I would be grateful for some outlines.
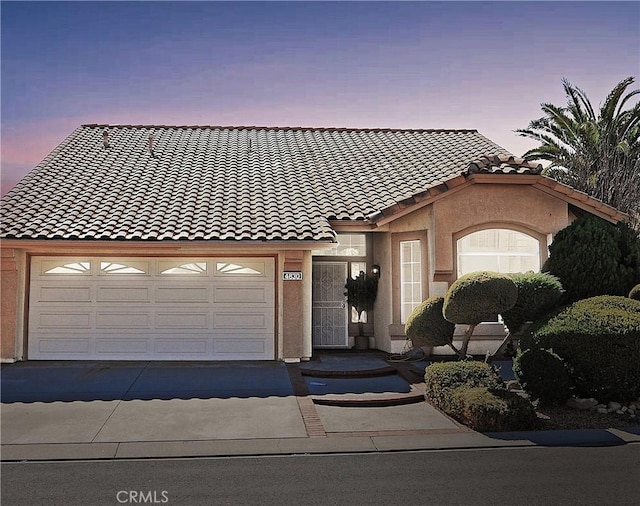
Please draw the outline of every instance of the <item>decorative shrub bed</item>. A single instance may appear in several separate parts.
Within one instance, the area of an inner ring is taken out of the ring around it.
[[[563,404],[571,397],[573,383],[563,360],[550,350],[536,349],[529,349],[517,354],[513,362],[513,370],[520,384],[533,400],[537,400],[541,406],[550,406]]]
[[[531,430],[537,427],[537,418],[535,410],[530,402],[516,393],[502,389],[490,389],[486,387],[459,387],[453,389],[450,398],[441,409],[454,418],[474,430],[486,432],[491,431],[502,431]]]
[[[575,394],[580,397],[593,397],[602,402],[613,400],[624,402],[636,399],[640,396],[640,302],[620,296],[600,296],[578,301],[553,315],[546,321],[535,326],[530,336],[520,341],[523,349],[550,349],[566,362],[575,390]]]
[[[467,361],[463,362],[451,362],[435,363],[428,366],[425,373],[426,394],[430,401],[437,407],[460,422],[475,430],[490,431],[528,430],[534,428],[537,422],[535,411],[530,402],[513,392],[507,391],[496,370],[483,362]]]

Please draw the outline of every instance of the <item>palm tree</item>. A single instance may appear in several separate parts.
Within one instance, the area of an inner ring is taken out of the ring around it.
[[[543,172],[548,176],[567,184],[628,214],[638,230],[640,226],[640,101],[625,110],[625,106],[640,90],[634,90],[625,94],[626,90],[634,81],[634,77],[628,77],[617,84],[609,94],[597,113],[592,106],[585,92],[574,86],[566,79],[561,80],[568,100],[565,108],[546,103],[540,104],[545,116],[530,122],[528,128],[515,131],[522,136],[538,140],[542,145],[526,152],[523,156],[526,160],[544,160],[552,163]]]

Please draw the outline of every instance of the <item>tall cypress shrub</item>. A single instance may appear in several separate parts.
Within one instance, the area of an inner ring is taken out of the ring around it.
[[[556,235],[549,249],[550,255],[542,270],[559,278],[565,290],[562,302],[568,303],[598,295],[627,295],[632,287],[640,281],[640,238],[623,222],[614,225],[595,217],[580,217]]]

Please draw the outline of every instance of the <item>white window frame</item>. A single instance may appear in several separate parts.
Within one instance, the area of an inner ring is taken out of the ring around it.
[[[400,250],[399,255],[400,279],[400,313],[401,323],[405,323],[413,311],[423,300],[423,289],[422,246],[420,239],[400,240],[399,243]],[[405,245],[409,245],[409,256],[407,257],[405,250]],[[417,286],[419,295],[416,297],[414,291]],[[409,266],[409,276],[407,276],[407,266]],[[416,265],[418,268],[417,277],[415,269]],[[411,307],[410,312],[407,308],[408,304]]]

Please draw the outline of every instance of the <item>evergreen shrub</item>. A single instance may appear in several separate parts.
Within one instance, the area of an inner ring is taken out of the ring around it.
[[[527,349],[523,353],[520,349],[513,362],[513,370],[520,384],[533,400],[538,400],[540,405],[560,405],[567,401],[572,395],[572,380],[563,360],[550,350],[538,349]]]
[[[563,304],[599,295],[627,295],[632,287],[640,281],[640,239],[626,223],[622,222],[614,225],[595,217],[581,217],[557,233],[549,249],[550,254],[542,270],[552,274],[559,278],[565,290]]]
[[[530,402],[516,393],[502,389],[490,389],[486,387],[458,387],[453,390],[449,399],[441,409],[460,422],[474,430],[486,432],[493,431],[510,431],[531,430],[537,427],[537,416],[535,410]]]
[[[478,271],[460,277],[451,285],[445,296],[443,308],[444,317],[453,323],[475,325],[488,320],[509,309],[517,302],[518,290],[512,279],[506,275],[490,271]]]
[[[482,386],[494,389],[504,388],[504,385],[496,369],[483,362],[473,361],[458,361],[456,362],[442,362],[430,364],[426,369],[425,373],[426,395],[435,405],[439,407],[444,405],[450,395],[451,390],[462,386],[469,387],[477,387]]]
[[[405,325],[405,333],[408,338],[412,340],[414,346],[444,346],[452,343],[455,328],[455,324],[446,320],[443,315],[442,311],[444,300],[444,296],[435,296],[429,298],[416,307],[408,319]]]
[[[556,277],[547,273],[540,273],[528,272],[524,273],[511,274],[510,276],[517,287],[518,293],[515,305],[511,308],[501,313],[504,322],[511,333],[516,333],[521,329],[525,322],[535,320],[553,308],[559,301],[563,292],[562,285]]]
[[[552,349],[567,365],[575,390],[575,394],[581,397],[593,397],[604,403],[611,400],[624,402],[637,399],[640,395],[640,301],[618,296],[600,296],[578,301],[554,314],[545,322],[538,323],[528,338],[521,340],[522,349]]]

